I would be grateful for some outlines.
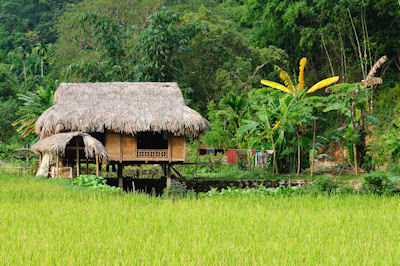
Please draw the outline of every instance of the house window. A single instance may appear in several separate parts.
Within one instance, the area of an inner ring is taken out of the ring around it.
[[[165,132],[161,133],[149,132],[139,132],[137,136],[138,143],[137,146],[138,149],[168,149],[168,134]]]

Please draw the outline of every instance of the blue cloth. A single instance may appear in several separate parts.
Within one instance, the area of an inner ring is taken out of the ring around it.
[[[206,154],[215,154],[215,149],[211,148],[207,148],[206,150]]]

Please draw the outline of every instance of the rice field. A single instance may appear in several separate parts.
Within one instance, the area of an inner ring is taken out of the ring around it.
[[[323,196],[318,197],[306,196],[258,198],[248,196],[195,199],[170,200],[141,195],[125,195],[102,193],[78,189],[47,180],[37,180],[33,178],[0,175],[0,264],[24,265],[29,264],[77,264],[82,265],[143,264],[282,264],[397,264],[400,260],[400,198],[352,195],[331,197]]]

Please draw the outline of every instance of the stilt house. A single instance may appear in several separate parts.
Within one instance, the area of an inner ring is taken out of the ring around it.
[[[113,82],[109,83],[62,83],[54,94],[54,105],[44,112],[37,121],[35,127],[36,133],[40,135],[40,141],[33,146],[32,150],[41,156],[41,168],[37,174],[44,175],[48,164],[48,159],[44,160],[45,156],[49,157],[56,156],[56,171],[62,167],[70,167],[72,176],[79,175],[81,161],[88,163],[96,163],[97,175],[99,171],[99,164],[107,162],[117,164],[121,175],[123,165],[153,163],[168,166],[185,161],[186,138],[196,138],[205,132],[210,125],[199,113],[186,106],[181,90],[176,83],[134,82]]]

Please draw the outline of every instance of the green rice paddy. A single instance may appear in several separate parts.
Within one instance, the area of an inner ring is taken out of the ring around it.
[[[171,200],[140,195],[104,193],[75,188],[52,181],[23,177],[0,175],[0,264],[12,264],[16,265],[35,264],[91,265],[96,264],[108,265],[123,264],[202,264],[238,264],[242,265],[255,264],[396,264],[400,261],[400,197],[381,197],[368,195],[267,197],[263,199],[250,196]]]

